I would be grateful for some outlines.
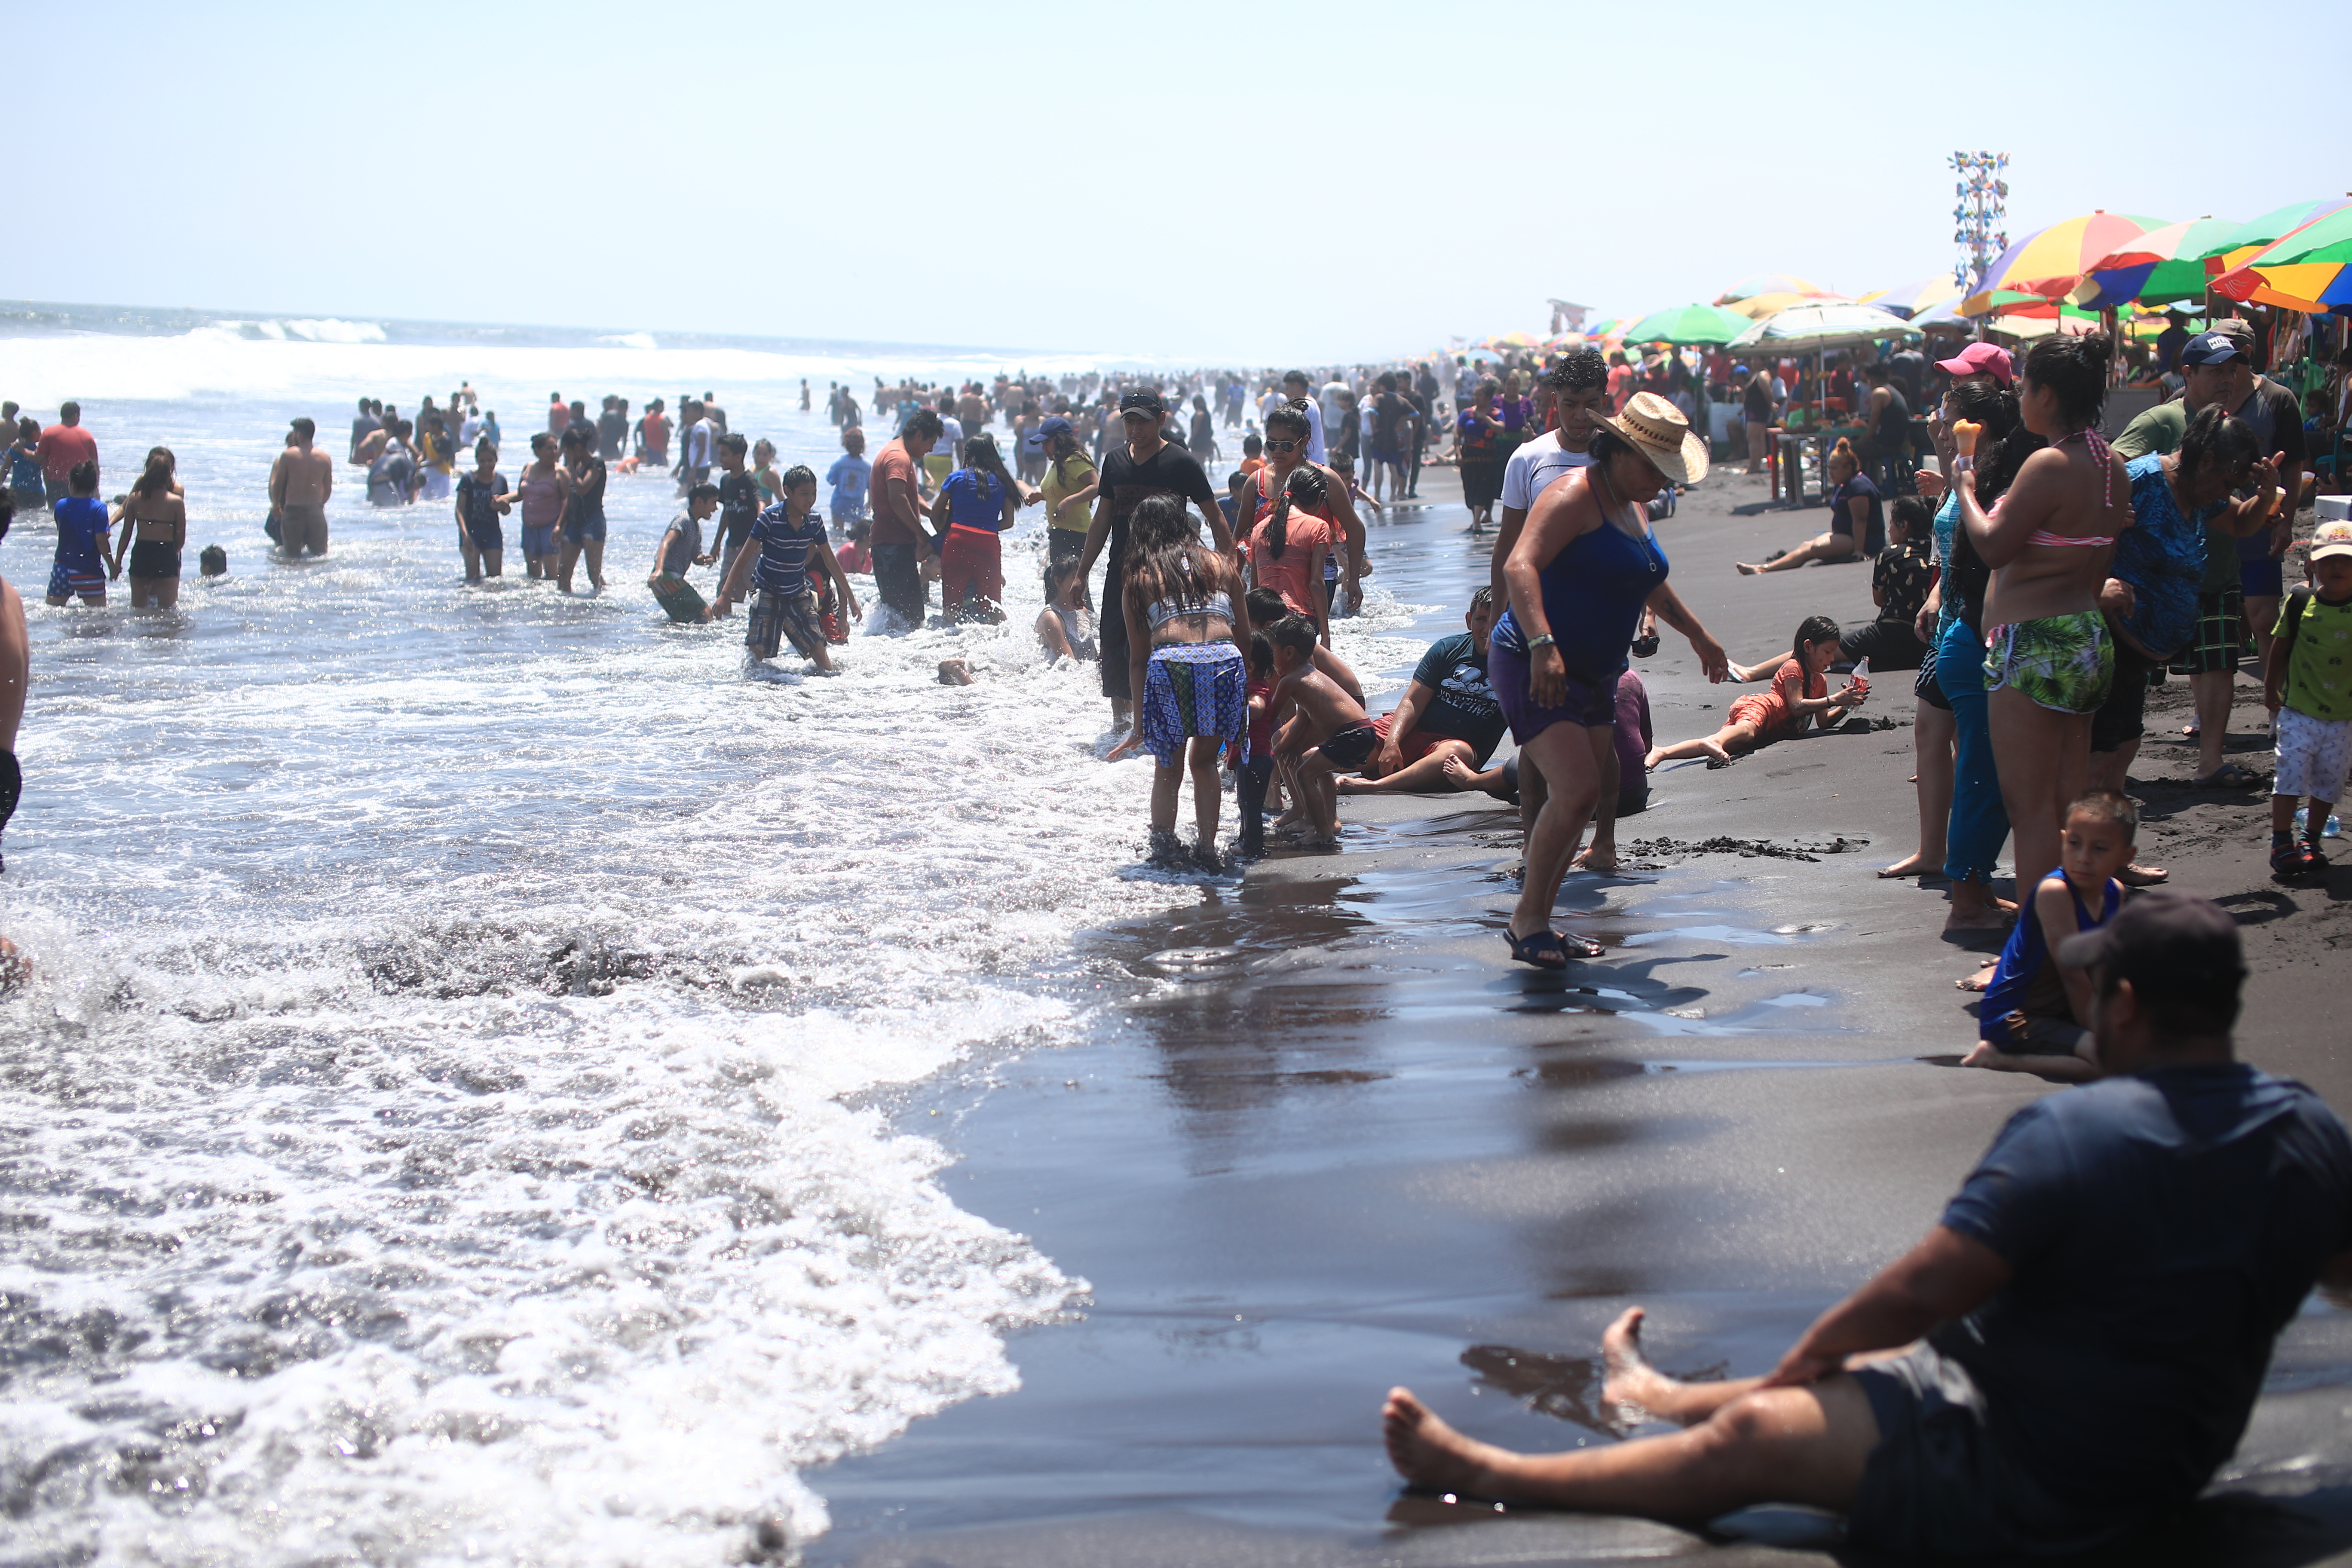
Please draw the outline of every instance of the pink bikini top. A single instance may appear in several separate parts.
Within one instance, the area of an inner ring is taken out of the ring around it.
[[[2088,455],[2101,467],[2103,476],[2102,511],[2112,504],[2113,468],[2110,446],[2095,428],[2086,427],[2061,439],[2060,446],[2079,437],[2084,439]],[[2055,547],[2105,547],[2116,543],[2116,536],[2089,535],[2084,536],[2065,536],[2037,529],[2027,539],[2028,544]]]

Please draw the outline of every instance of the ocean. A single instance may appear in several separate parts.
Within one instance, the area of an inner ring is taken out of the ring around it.
[[[173,447],[189,501],[188,574],[175,612],[42,605],[54,530],[28,515],[0,543],[0,571],[28,600],[33,683],[19,748],[26,791],[5,840],[0,927],[32,960],[34,979],[0,1003],[0,1536],[14,1562],[709,1563],[740,1553],[749,1526],[805,1542],[826,1528],[824,1501],[803,1474],[958,1403],[1017,1385],[1003,1334],[1086,1310],[1087,1288],[1024,1237],[948,1200],[941,1141],[894,1115],[893,1086],[1079,1041],[1116,1022],[1078,933],[1201,900],[1200,882],[1141,870],[1150,762],[1103,763],[1110,735],[1094,668],[1048,668],[1033,637],[1043,546],[1034,513],[1007,540],[1007,624],[854,638],[833,681],[745,664],[740,624],[671,626],[642,584],[677,498],[666,474],[614,477],[605,595],[569,597],[520,574],[468,588],[447,502],[375,510],[342,466],[326,560],[274,563],[262,531],[267,469],[298,414],[340,458],[357,396],[413,407],[467,381],[506,426],[509,478],[551,390],[589,402],[715,391],[735,428],[823,470],[838,447],[821,408],[826,382],[1081,370],[1086,356],[0,306],[0,390],[42,417],[79,397],[114,494],[152,444]],[[1367,671],[1410,664],[1410,595],[1376,576],[1365,616],[1339,626],[1338,649]],[[198,581],[195,551],[225,546],[229,575]],[[976,685],[935,682],[947,656],[971,661]]]

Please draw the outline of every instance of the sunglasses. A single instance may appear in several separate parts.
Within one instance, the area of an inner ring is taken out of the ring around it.
[[[1306,443],[1303,439],[1294,439],[1287,441],[1279,441],[1268,440],[1265,444],[1268,450],[1286,454],[1297,450]]]

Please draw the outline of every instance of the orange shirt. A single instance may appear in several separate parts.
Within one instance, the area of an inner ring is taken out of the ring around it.
[[[887,485],[895,479],[908,497],[919,494],[918,465],[900,439],[894,439],[885,445],[873,459],[869,481],[869,502],[873,518],[872,545],[907,545],[929,538],[920,528],[920,516],[903,516],[892,509],[898,504],[897,494]]]

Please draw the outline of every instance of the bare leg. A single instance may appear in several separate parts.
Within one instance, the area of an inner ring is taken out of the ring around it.
[[[1531,766],[1541,771],[1549,793],[1529,835],[1523,866],[1522,890],[1510,921],[1510,934],[1518,938],[1549,930],[1553,906],[1570,858],[1598,801],[1601,784],[1592,745],[1582,726],[1564,721],[1549,725],[1523,745],[1520,772],[1524,796]]]
[[[1505,798],[1507,794],[1503,768],[1499,766],[1483,771],[1473,770],[1464,759],[1449,756],[1445,761],[1444,770],[1450,787],[1459,791],[1486,793],[1499,798]]]
[[[1150,805],[1150,826],[1155,835],[1173,833],[1178,800],[1183,772],[1181,768],[1162,765],[1155,767]]]
[[[1643,1415],[1687,1426],[1707,1419],[1730,1402],[1755,1390],[1763,1383],[1761,1378],[1694,1384],[1681,1382],[1656,1372],[1641,1351],[1639,1333],[1646,1313],[1635,1307],[1622,1314],[1603,1334],[1604,1404],[1621,1410],[1629,1405]]]
[[[465,567],[467,582],[470,584],[480,581],[482,576],[482,563],[481,553],[477,548],[467,531],[461,527],[458,531],[461,554]]]
[[[1190,762],[1199,848],[1209,853],[1215,849],[1222,797],[1218,775],[1219,741],[1197,737],[1190,740]]]
[[[568,594],[572,592],[573,573],[582,552],[582,546],[566,538],[562,544],[557,575],[561,590]]]
[[[2200,758],[2197,777],[2208,778],[2222,764],[2229,721],[2231,716],[2234,669],[2197,674],[2190,678],[2196,716],[2199,726]]]
[[[1992,893],[1988,881],[1970,879],[1952,884],[1951,905],[1944,931],[2000,930],[2006,926],[2005,911],[2009,908]]]
[[[1428,1412],[1407,1389],[1391,1389],[1383,1412],[1384,1436],[1391,1461],[1409,1483],[1536,1505],[1699,1521],[1756,1503],[1779,1500],[1844,1511],[1855,1498],[1878,1427],[1866,1398],[1852,1379],[1841,1374],[1809,1387],[1762,1389],[1736,1399],[1710,1418],[1680,1434],[1563,1453],[1524,1456],[1465,1437]]]
[[[1940,873],[1947,858],[1948,817],[1953,789],[1957,721],[1950,711],[1921,700],[1917,704],[1915,723],[1915,753],[1917,776],[1916,791],[1920,816],[1919,848],[1911,856],[1880,870],[1880,878]]]
[[[1703,756],[1717,760],[1729,761],[1729,747],[1736,745],[1745,749],[1757,739],[1757,730],[1751,722],[1727,723],[1712,737],[1695,739],[1652,749],[1645,759],[1645,767],[1653,769],[1664,761],[1689,759]]]
[[[502,551],[495,551],[483,552],[480,557],[482,571],[487,577],[497,577],[502,575]]]
[[[604,541],[591,538],[584,544],[585,560],[592,588],[601,593],[605,585],[602,569]],[[831,668],[821,661],[821,668]]]
[[[1594,762],[1601,786],[1594,814],[1592,843],[1572,861],[1575,868],[1612,874],[1617,868],[1615,825],[1621,782],[1615,752],[1613,729],[1591,728],[1586,731],[1594,747]]]
[[[1847,560],[1853,555],[1855,547],[1850,536],[1832,532],[1819,535],[1774,561],[1756,564],[1735,563],[1737,569],[1742,575],[1767,574],[1800,568],[1815,561],[1832,562]]]
[[[2058,865],[2065,807],[2081,793],[2088,764],[2089,715],[2063,713],[2042,707],[2011,686],[1990,693],[1989,716],[2004,802],[2011,818],[2017,888],[2033,889]]]
[[[1444,793],[1467,786],[1454,784],[1447,763],[1458,762],[1466,772],[1473,753],[1468,742],[1450,739],[1440,742],[1419,759],[1381,778],[1350,777],[1335,780],[1335,788],[1340,793]]]

